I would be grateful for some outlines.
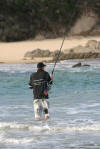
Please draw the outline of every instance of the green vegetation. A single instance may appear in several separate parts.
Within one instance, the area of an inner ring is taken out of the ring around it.
[[[8,42],[12,41],[25,40],[34,38],[36,35],[41,34],[46,38],[54,38],[60,36],[62,36],[67,29],[69,23],[73,13],[75,10],[74,18],[73,16],[73,20],[70,25],[71,27],[75,22],[84,9],[83,4],[85,2],[89,2],[93,3],[89,0],[0,0],[0,41],[8,41]],[[78,1],[78,5],[76,5],[76,1]],[[93,0],[91,1],[95,1],[97,0]],[[92,8],[91,4],[90,5]],[[98,8],[99,9],[100,11],[100,8]]]

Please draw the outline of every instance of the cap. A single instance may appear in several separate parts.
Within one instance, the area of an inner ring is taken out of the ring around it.
[[[37,64],[37,68],[41,68],[47,66],[42,62],[41,62]]]

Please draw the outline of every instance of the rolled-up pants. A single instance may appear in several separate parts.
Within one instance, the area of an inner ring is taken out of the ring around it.
[[[33,103],[34,105],[34,112],[35,118],[41,118],[41,117],[44,113],[45,117],[46,115],[49,116],[48,107],[49,109],[49,101],[48,103],[47,99],[34,99]]]

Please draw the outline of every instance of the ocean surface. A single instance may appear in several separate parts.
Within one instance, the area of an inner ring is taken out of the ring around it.
[[[50,100],[49,98],[50,106],[50,114],[51,118],[46,121],[34,121],[33,100],[32,91],[28,87],[29,78],[31,73],[36,71],[36,64],[0,64],[0,149],[100,149],[100,60],[87,60],[86,63],[83,59],[82,62],[84,64],[90,64],[90,67],[72,68],[72,65],[80,61],[76,60],[72,61],[70,60],[68,61],[63,61],[57,64],[56,70],[54,76],[54,83],[50,91]],[[47,64],[47,71],[51,72],[54,64]]]

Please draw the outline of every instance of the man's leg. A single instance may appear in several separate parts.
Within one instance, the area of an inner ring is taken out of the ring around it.
[[[48,108],[49,110],[49,104],[47,100],[46,99],[42,99],[42,105],[45,116],[45,119],[48,119],[49,117],[49,113]]]
[[[35,120],[40,120],[41,118],[41,113],[40,104],[40,100],[39,99],[35,99],[33,103],[34,105],[34,110]]]

